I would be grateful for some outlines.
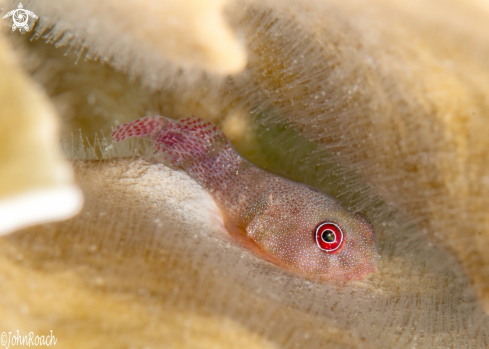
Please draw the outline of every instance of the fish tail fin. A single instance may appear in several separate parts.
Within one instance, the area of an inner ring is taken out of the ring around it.
[[[111,135],[115,141],[119,142],[131,137],[144,138],[154,139],[154,136],[159,133],[169,124],[169,120],[163,117],[159,116],[151,116],[147,117],[141,118],[132,122],[127,123],[117,126]]]
[[[152,140],[155,148],[170,156],[172,163],[183,168],[200,161],[212,162],[214,158],[226,150],[232,152],[230,144],[224,134],[213,124],[199,118],[192,116],[193,117],[177,120],[173,120],[162,117],[147,117],[117,127],[112,134],[113,140],[120,141],[132,137],[148,138]]]

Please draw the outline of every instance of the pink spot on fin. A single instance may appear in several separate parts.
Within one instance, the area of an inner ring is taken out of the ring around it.
[[[232,152],[229,142],[221,131],[211,123],[206,122],[193,116],[190,118],[178,120],[174,120],[159,116],[146,117],[117,127],[112,134],[112,138],[116,141],[121,141],[131,137],[147,138],[152,140],[155,148],[164,152],[171,156],[171,163],[186,169],[193,167],[194,175],[204,176],[203,166],[214,162],[215,156],[221,156],[223,152],[231,154]]]
[[[111,135],[114,140],[118,142],[132,137],[143,138],[153,138],[153,135],[160,131],[168,124],[168,120],[166,118],[153,116],[149,117],[142,118],[132,122],[117,126],[117,128],[113,131]]]

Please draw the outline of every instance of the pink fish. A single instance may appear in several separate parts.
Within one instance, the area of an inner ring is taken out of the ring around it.
[[[213,124],[194,117],[175,121],[164,117],[157,116],[143,118],[117,127],[112,134],[114,141],[120,141],[132,137],[151,139],[154,147],[162,152],[172,164],[186,172],[211,193],[221,211],[228,230],[235,239],[259,256],[276,265],[312,278],[348,280],[362,279],[370,273],[376,272],[379,255],[376,251],[374,230],[369,221],[360,214],[351,212],[342,207],[333,197],[305,185],[288,180],[257,167],[238,154],[223,133]]]

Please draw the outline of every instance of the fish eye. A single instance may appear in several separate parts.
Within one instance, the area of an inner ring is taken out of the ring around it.
[[[315,237],[318,247],[326,252],[333,253],[339,250],[343,243],[344,239],[344,235],[342,229],[336,224],[329,221],[320,223],[315,230]]]
[[[325,229],[321,236],[321,237],[324,242],[330,243],[335,242],[336,238],[336,234],[331,230],[329,229]]]

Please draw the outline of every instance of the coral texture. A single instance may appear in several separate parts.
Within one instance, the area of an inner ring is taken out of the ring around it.
[[[88,200],[82,214],[66,222],[36,227],[0,238],[1,304],[9,315],[0,319],[2,328],[46,329],[51,324],[74,347],[105,347],[120,334],[114,347],[174,346],[313,348],[405,348],[488,347],[489,269],[489,217],[486,210],[489,205],[489,117],[489,43],[487,37],[489,8],[480,1],[320,0],[243,0],[230,3],[225,12],[227,23],[246,48],[249,61],[242,72],[224,77],[204,64],[199,66],[161,48],[167,47],[160,25],[164,2],[116,6],[111,1],[58,3],[40,0],[27,4],[40,17],[33,36],[45,38],[54,45],[14,33],[7,33],[21,65],[46,92],[59,114],[68,156],[93,160],[75,163],[76,177]],[[356,282],[312,282],[260,260],[226,238],[212,202],[187,175],[136,155],[148,154],[147,144],[131,140],[115,145],[93,133],[109,135],[112,127],[148,115],[163,115],[176,119],[195,114],[217,124],[240,152],[257,164],[296,181],[309,184],[338,198],[349,210],[364,213],[374,224],[380,258],[377,273]],[[86,55],[101,61],[79,61]],[[138,28],[132,27],[144,17],[148,19]],[[9,97],[2,95],[1,105],[6,107]],[[45,299],[59,300],[53,308]],[[10,1],[3,9],[18,6]]]

